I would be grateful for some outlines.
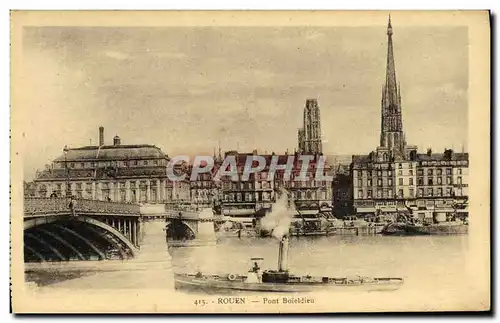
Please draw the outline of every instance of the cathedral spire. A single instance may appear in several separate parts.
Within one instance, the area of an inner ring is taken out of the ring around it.
[[[387,29],[387,35],[388,39],[387,48],[386,79],[382,90],[381,111],[381,127],[380,146],[388,148],[393,156],[404,156],[404,151],[406,145],[402,122],[401,97],[399,84],[396,79],[395,62],[393,48],[393,31],[390,14],[389,14]]]
[[[386,73],[386,81],[385,86],[386,94],[386,98],[388,101],[388,106],[393,107],[397,106],[397,94],[398,90],[397,87],[395,67],[394,58],[392,37],[393,33],[391,22],[391,18],[389,14],[388,27],[387,26],[388,45],[387,60]]]

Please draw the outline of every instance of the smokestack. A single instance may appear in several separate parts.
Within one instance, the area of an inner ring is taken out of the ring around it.
[[[287,267],[288,253],[289,243],[288,236],[286,235],[280,240],[279,245],[278,268],[278,271],[287,271]]]
[[[116,145],[114,146],[121,145],[121,140],[119,136],[117,135],[116,135],[113,140],[113,144]]]
[[[99,129],[99,146],[103,146],[104,144],[104,127],[100,126]]]

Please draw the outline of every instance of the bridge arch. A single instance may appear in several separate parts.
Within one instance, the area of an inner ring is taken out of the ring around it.
[[[39,217],[25,220],[24,225],[25,257],[35,261],[60,260],[62,254],[68,260],[93,260],[96,258],[100,260],[110,257],[106,252],[116,252],[114,256],[118,256],[123,259],[129,257],[134,257],[138,251],[132,242],[120,232],[111,226],[97,219],[88,216],[82,215],[74,217],[67,215],[53,215],[55,216]]]
[[[165,229],[167,236],[167,240],[168,238],[177,239],[184,239],[191,240],[196,238],[196,233],[197,231],[189,221],[173,218],[175,219],[169,219],[166,223]]]

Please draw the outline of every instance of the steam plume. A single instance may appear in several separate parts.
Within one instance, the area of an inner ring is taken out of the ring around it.
[[[294,215],[296,211],[293,201],[289,199],[287,190],[281,190],[281,196],[273,206],[272,211],[262,218],[261,223],[262,228],[269,231],[272,231],[272,235],[280,241],[284,236],[288,234],[290,227],[290,225],[293,220]]]

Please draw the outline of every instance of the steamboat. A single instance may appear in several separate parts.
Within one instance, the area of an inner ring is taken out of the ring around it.
[[[287,293],[290,292],[309,292],[327,290],[365,290],[369,291],[390,290],[397,290],[404,282],[402,278],[386,277],[366,277],[362,276],[348,277],[335,277],[303,275],[297,275],[290,273],[287,267],[287,260],[289,248],[289,237],[286,235],[280,239],[277,270],[270,269],[262,271],[258,263],[264,258],[251,258],[253,265],[247,273],[230,273],[221,275],[213,274],[205,274],[200,272],[194,273],[174,273],[175,283],[176,289],[199,289],[212,292],[225,290],[242,291],[273,292]]]

